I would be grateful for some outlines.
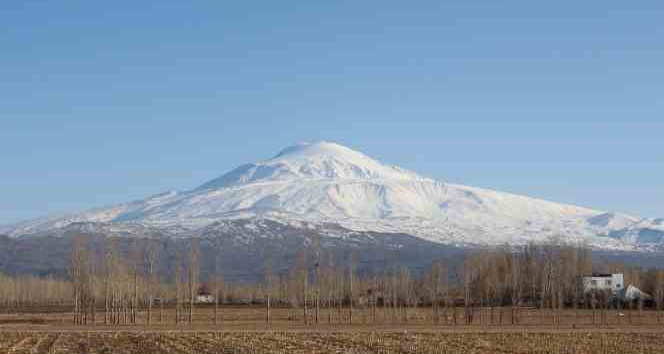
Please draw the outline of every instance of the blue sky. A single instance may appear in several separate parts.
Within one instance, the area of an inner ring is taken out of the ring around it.
[[[664,217],[664,1],[390,1],[116,1],[108,2],[72,1],[4,1],[0,9],[0,223],[122,202],[165,191],[190,189],[243,163],[269,158],[285,146],[300,141],[330,140],[353,147],[385,162],[396,164],[436,179],[517,193],[563,202],[654,217]]]

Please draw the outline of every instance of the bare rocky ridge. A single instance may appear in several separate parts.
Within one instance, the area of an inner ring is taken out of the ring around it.
[[[427,241],[404,233],[357,232],[330,225],[316,230],[304,227],[295,227],[270,220],[223,220],[210,225],[199,235],[184,236],[165,233],[158,229],[141,228],[141,234],[136,231],[127,232],[113,228],[114,224],[75,223],[51,232],[18,238],[0,235],[0,272],[7,274],[67,275],[70,264],[71,251],[75,236],[83,235],[97,262],[102,262],[107,235],[115,235],[119,250],[128,257],[130,249],[143,247],[142,241],[148,238],[159,242],[160,268],[159,273],[170,279],[173,270],[169,268],[174,258],[176,249],[185,249],[195,236],[198,241],[202,254],[201,275],[203,280],[215,270],[214,260],[219,259],[224,278],[229,281],[255,281],[263,279],[265,267],[269,266],[276,273],[285,274],[296,261],[297,252],[320,240],[323,261],[339,265],[347,265],[352,254],[357,258],[357,268],[360,273],[379,274],[392,271],[396,267],[405,266],[417,273],[425,269],[435,260],[443,259],[452,268],[460,264],[468,252],[474,249],[474,245],[449,245]],[[596,251],[593,254],[598,264],[616,261],[648,267],[657,267],[664,263],[664,254],[655,252]]]

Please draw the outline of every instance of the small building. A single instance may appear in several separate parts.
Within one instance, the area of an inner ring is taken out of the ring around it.
[[[614,294],[624,289],[623,273],[611,274],[605,274],[595,273],[591,275],[585,275],[581,277],[581,286],[584,293],[595,291],[609,291]]]
[[[204,303],[202,304],[209,303],[207,304],[216,302],[214,297],[209,290],[208,285],[204,284],[199,287],[195,301],[197,303]]]
[[[215,299],[214,298],[211,294],[203,293],[199,293],[201,294],[198,294],[195,300],[196,303],[214,303]]]

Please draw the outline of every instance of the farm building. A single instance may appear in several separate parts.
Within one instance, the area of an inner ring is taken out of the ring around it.
[[[611,274],[607,274],[593,273],[595,274],[582,276],[580,279],[582,288],[584,293],[594,291],[609,291],[614,294],[624,289],[623,273]]]
[[[199,293],[196,297],[195,302],[198,303],[214,303],[215,299],[213,295],[206,293]]]
[[[623,275],[622,273],[612,274],[601,274],[595,273],[595,274],[583,276],[580,279],[582,288],[584,293],[610,291],[612,296],[623,301],[646,300],[652,299],[652,297],[631,284],[629,285],[625,285]]]
[[[204,284],[199,287],[195,301],[197,303],[212,303],[216,302],[214,297],[211,293],[207,285],[205,284]]]

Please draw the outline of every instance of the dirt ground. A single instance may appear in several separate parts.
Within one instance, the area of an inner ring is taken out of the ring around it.
[[[413,330],[391,331],[376,331],[365,328],[361,331],[343,330],[338,331],[294,330],[239,331],[149,330],[52,330],[44,331],[22,331],[6,330],[0,331],[0,352],[13,353],[220,353],[375,353],[379,354],[396,353],[541,353],[586,353],[591,354],[624,353],[664,353],[664,332],[644,330],[632,331],[596,331],[592,330],[568,331],[531,330],[527,331],[510,330],[506,331],[421,331]]]
[[[440,310],[436,317],[431,308],[411,308],[406,311],[377,308],[374,313],[370,308],[354,308],[351,322],[349,308],[321,308],[316,322],[315,309],[308,309],[307,314],[308,325],[304,324],[304,311],[300,308],[271,308],[270,313],[270,323],[266,324],[266,313],[264,307],[250,306],[226,306],[219,308],[216,325],[214,308],[210,306],[199,306],[194,309],[192,324],[186,322],[186,312],[176,327],[175,310],[171,308],[153,310],[151,328],[173,329],[182,328],[220,329],[225,328],[292,328],[308,327],[314,324],[319,328],[360,327],[383,328],[414,328],[431,327],[437,330],[481,327],[486,328],[506,328],[510,327],[525,328],[536,327],[553,328],[664,327],[664,312],[648,310],[577,310],[567,309],[559,312],[547,310],[525,308],[519,309],[517,315],[509,308],[474,308],[471,324],[467,324],[463,308]],[[27,325],[32,328],[67,327],[71,325],[73,317],[69,307],[60,307],[48,308],[0,309],[0,327]],[[104,323],[104,309],[97,309],[93,319],[90,315],[86,327],[91,328],[109,328]],[[138,313],[135,324],[123,323],[115,326],[121,328],[130,328],[144,327],[147,322],[147,312],[142,308]],[[125,317],[121,315],[121,322],[125,322]]]
[[[322,310],[316,325],[314,314],[310,312],[309,325],[302,322],[302,309],[272,309],[270,324],[266,323],[264,309],[248,307],[226,307],[219,312],[219,323],[215,324],[212,308],[199,308],[194,311],[194,323],[174,324],[174,311],[167,309],[162,314],[160,324],[158,310],[153,316],[153,325],[145,325],[145,313],[138,315],[138,324],[103,324],[103,312],[96,313],[96,324],[73,325],[71,313],[60,311],[17,313],[6,311],[0,315],[0,353],[266,353],[537,353],[664,353],[664,322],[659,313],[648,311],[631,313],[612,311],[604,313],[567,310],[557,316],[548,311],[524,309],[519,316],[519,325],[512,325],[508,313],[503,313],[501,324],[495,308],[491,319],[491,309],[478,310],[471,325],[462,324],[458,317],[456,326],[450,317],[433,322],[431,309],[411,309],[406,317],[377,311],[375,322],[369,309],[355,309],[351,325],[343,309],[341,317],[338,310]]]

